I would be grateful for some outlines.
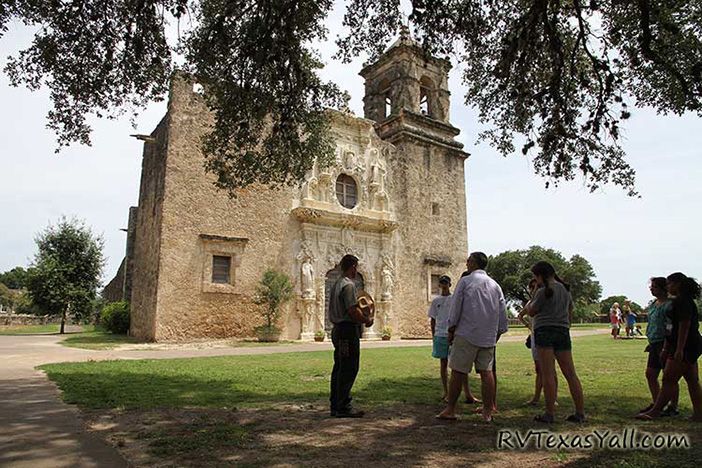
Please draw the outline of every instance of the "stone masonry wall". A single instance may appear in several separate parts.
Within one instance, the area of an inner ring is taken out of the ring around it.
[[[397,295],[400,320],[400,332],[403,337],[429,336],[430,331],[427,313],[430,302],[427,292],[430,274],[448,274],[452,279],[452,286],[456,285],[461,273],[465,268],[465,261],[467,254],[466,217],[463,159],[453,155],[451,151],[434,146],[422,145],[412,141],[397,143],[395,170],[400,171],[404,186],[398,194],[398,215],[401,243],[398,267]],[[442,259],[439,264],[426,263],[427,259]],[[432,204],[438,210],[438,214],[432,214]]]
[[[274,190],[253,186],[240,191],[234,200],[212,184],[214,177],[204,171],[200,141],[211,119],[200,95],[193,92],[191,83],[181,77],[173,80],[169,104],[168,151],[163,218],[160,271],[155,339],[172,341],[206,337],[252,336],[254,327],[263,323],[259,307],[253,303],[253,293],[265,269],[272,266],[292,274],[291,243],[299,228],[290,215],[292,197],[290,188]],[[208,269],[214,250],[229,248],[230,244],[238,249],[245,245],[232,270],[234,277],[233,285],[215,289],[210,283],[211,275]],[[245,239],[240,241],[220,240],[210,244],[209,239]],[[300,331],[288,328],[293,336]]]
[[[166,158],[168,143],[166,133],[169,115],[166,115],[152,134],[155,141],[144,145],[139,201],[134,241],[134,257],[139,260],[133,263],[132,279],[134,286],[131,297],[130,335],[143,340],[155,340],[155,330],[159,275],[163,201],[164,193]]]

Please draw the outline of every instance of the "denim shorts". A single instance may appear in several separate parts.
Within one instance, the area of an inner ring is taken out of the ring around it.
[[[543,326],[534,330],[534,340],[538,348],[553,348],[554,352],[565,351],[569,351],[572,349],[571,340],[568,328],[559,326]]]

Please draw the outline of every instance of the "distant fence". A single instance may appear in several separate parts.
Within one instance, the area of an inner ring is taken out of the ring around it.
[[[0,325],[4,326],[19,325],[41,325],[54,323],[58,323],[56,317],[52,317],[47,315],[41,316],[26,314],[19,314],[3,312],[0,312]]]

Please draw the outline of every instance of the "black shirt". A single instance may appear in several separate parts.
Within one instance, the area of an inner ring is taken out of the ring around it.
[[[685,352],[695,352],[699,350],[702,344],[702,340],[699,331],[699,326],[698,311],[695,303],[692,298],[678,297],[672,301],[672,305],[666,312],[667,319],[666,334],[665,338],[668,350],[671,354],[676,352],[680,322],[690,320],[690,325],[688,335],[684,349]]]

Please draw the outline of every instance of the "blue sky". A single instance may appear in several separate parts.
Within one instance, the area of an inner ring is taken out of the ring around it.
[[[678,270],[697,277],[702,276],[701,207],[702,196],[702,120],[693,115],[661,116],[650,109],[635,109],[623,132],[629,162],[637,171],[640,199],[629,198],[621,189],[611,186],[591,195],[580,180],[562,184],[558,189],[544,189],[544,180],[534,175],[529,160],[520,154],[504,159],[487,145],[474,143],[481,128],[475,112],[463,105],[463,90],[457,68],[449,78],[452,93],[451,122],[463,131],[459,137],[471,155],[466,165],[469,248],[492,254],[537,244],[562,251],[566,256],[579,253],[592,263],[605,295],[624,294],[639,302],[648,301],[647,279],[653,275],[665,275]],[[0,199],[4,200],[0,226],[0,271],[29,264],[35,251],[34,235],[63,215],[81,218],[104,238],[108,260],[104,281],[111,279],[123,255],[128,208],[137,204],[142,150],[140,142],[128,136],[132,133],[150,133],[165,112],[165,102],[152,105],[138,117],[135,131],[127,119],[93,122],[93,147],[72,146],[55,155],[55,136],[45,128],[45,116],[49,106],[48,94],[9,87],[7,78],[0,74]],[[352,94],[351,110],[362,116],[363,81],[355,72],[360,71],[362,59],[346,66],[330,60],[335,47],[329,42],[319,47],[328,64],[323,74],[346,88]],[[14,27],[0,41],[0,64],[32,39],[27,29]],[[338,30],[341,16],[338,8],[330,20],[331,39]]]

